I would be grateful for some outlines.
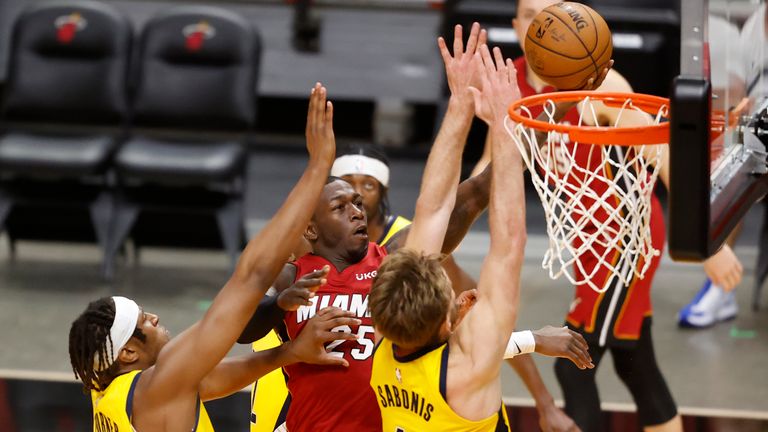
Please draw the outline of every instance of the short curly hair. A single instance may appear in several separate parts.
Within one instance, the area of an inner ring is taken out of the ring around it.
[[[441,327],[452,308],[452,288],[451,283],[441,265],[444,255],[428,255],[408,249],[400,249],[384,259],[373,282],[368,304],[372,319],[377,331],[397,345],[408,348],[416,348],[426,346],[436,341]]]

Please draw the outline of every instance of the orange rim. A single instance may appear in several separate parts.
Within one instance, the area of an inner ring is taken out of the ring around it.
[[[525,116],[519,112],[522,106],[542,106],[549,101],[556,103],[565,102],[580,102],[587,97],[594,100],[603,102],[606,106],[620,108],[630,99],[633,106],[655,117],[661,109],[666,107],[667,111],[662,117],[668,117],[669,99],[661,97],[637,93],[602,92],[588,91],[564,91],[534,95],[519,99],[511,104],[508,110],[509,117],[513,121],[539,131],[555,131],[561,133],[567,133],[572,141],[602,145],[619,145],[628,146],[650,144],[666,144],[669,140],[669,125],[666,121],[656,125],[640,126],[614,127],[555,124]]]

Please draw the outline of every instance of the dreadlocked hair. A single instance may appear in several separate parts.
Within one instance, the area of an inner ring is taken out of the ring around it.
[[[111,297],[104,297],[90,303],[85,310],[72,324],[69,335],[69,351],[71,364],[76,378],[82,381],[85,394],[92,390],[103,391],[117,374],[119,367],[119,361],[111,362],[114,349],[110,334],[110,330],[115,318],[115,304]],[[132,335],[145,343],[146,335],[137,328]]]

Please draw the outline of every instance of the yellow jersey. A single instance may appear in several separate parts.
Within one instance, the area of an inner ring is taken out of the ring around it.
[[[252,411],[250,417],[250,432],[272,432],[284,422],[290,402],[289,394],[282,369],[277,369],[264,376],[254,383],[252,387],[251,398]],[[397,232],[411,224],[410,220],[401,216],[388,216],[384,233],[378,244],[384,246]],[[268,335],[252,344],[252,352],[258,352],[279,346],[283,342],[273,329]]]
[[[404,228],[411,224],[411,221],[401,216],[390,216],[388,219],[387,224],[384,231],[384,235],[382,237],[377,243],[381,246],[386,246],[387,242],[398,232]]]
[[[93,410],[93,432],[131,432],[135,430],[131,423],[131,419],[133,400],[133,393],[141,373],[140,369],[116,377],[105,390],[101,392],[93,390],[91,391]],[[192,432],[213,432],[214,430],[204,406],[200,401],[196,413],[196,421]]]
[[[251,394],[252,411],[250,417],[250,432],[272,432],[284,422],[290,399],[282,368],[276,369],[261,378],[253,384]],[[254,353],[279,346],[283,343],[274,329],[268,335],[251,344]]]
[[[474,432],[509,431],[509,423],[501,400],[499,412],[485,419],[478,421],[467,420],[455,413],[446,401],[446,383],[449,351],[447,342],[435,347],[429,347],[405,357],[397,357],[394,351],[392,342],[384,338],[375,350],[371,378],[371,385],[375,393],[381,411],[383,430],[389,432],[439,431],[444,432]]]

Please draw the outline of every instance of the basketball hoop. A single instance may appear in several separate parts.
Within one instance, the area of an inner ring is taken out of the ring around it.
[[[604,292],[616,277],[627,286],[636,277],[643,278],[653,258],[661,253],[652,246],[650,225],[651,198],[662,160],[663,146],[669,140],[668,99],[648,95],[628,93],[602,93],[590,91],[573,91],[536,95],[520,99],[509,106],[509,118],[515,125],[504,124],[521,152],[545,211],[549,244],[542,263],[553,280],[565,275],[574,285],[587,285],[597,292]],[[579,109],[578,125],[557,123],[555,116],[556,103],[574,102]],[[586,126],[583,121],[599,125],[595,106],[596,102],[617,109],[616,124],[609,126]],[[648,125],[639,126],[620,126],[622,119],[640,112]],[[543,112],[537,120],[531,112]]]

